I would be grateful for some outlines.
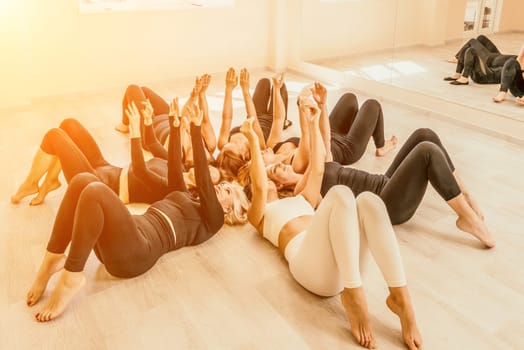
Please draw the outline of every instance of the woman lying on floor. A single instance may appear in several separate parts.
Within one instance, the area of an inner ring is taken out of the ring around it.
[[[473,235],[489,248],[494,246],[495,242],[483,221],[484,217],[476,202],[465,188],[454,167],[449,155],[436,134],[431,129],[417,129],[408,139],[399,151],[392,163],[384,175],[371,174],[367,172],[349,167],[344,167],[339,163],[332,161],[326,162],[322,180],[321,194],[326,195],[329,189],[336,185],[344,185],[350,188],[355,195],[368,191],[375,193],[384,201],[392,224],[398,224],[404,223],[412,217],[423,199],[428,183],[431,183],[434,188],[458,216],[456,223],[458,228]],[[306,184],[303,180],[305,175],[297,173],[289,166],[281,163],[277,163],[266,167],[268,176],[276,185],[278,189],[290,189],[299,194]],[[330,149],[329,142],[329,123],[321,118],[321,128],[324,140],[326,140],[326,149]]]
[[[309,159],[309,150],[307,129],[301,127],[301,137],[293,137],[283,140],[282,133],[282,125],[287,108],[287,93],[282,73],[273,77],[273,94],[270,93],[271,85],[268,79],[262,79],[258,82],[252,100],[249,94],[249,76],[246,70],[241,70],[240,83],[243,93],[248,116],[257,115],[254,127],[257,133],[266,164],[272,163],[276,161],[292,165],[295,171],[303,173],[307,166]],[[335,160],[346,165],[351,164],[359,160],[363,154],[371,137],[375,142],[377,156],[383,156],[396,146],[397,140],[394,136],[389,140],[384,140],[384,123],[381,105],[375,100],[366,100],[359,110],[357,97],[351,93],[346,93],[339,100],[329,116],[329,120],[332,125],[332,152]],[[218,144],[221,151],[217,159],[217,165],[230,177],[235,177],[240,169],[250,158],[248,143],[245,137],[235,128],[230,131],[232,116],[232,91],[236,85],[236,78],[234,70],[230,69],[226,78],[226,88],[223,117]],[[317,83],[312,87],[307,89],[302,93],[303,97],[313,96],[321,106],[321,112],[327,116],[327,109],[326,105],[327,91],[321,84]],[[270,94],[269,106],[273,105],[273,112],[271,118],[261,117],[267,109]],[[280,88],[281,94],[275,93]]]
[[[180,134],[180,121],[178,116],[170,117],[171,136],[174,140],[169,143],[174,153],[175,166],[170,168],[168,179],[171,192],[163,199],[152,204],[143,215],[131,215],[114,191],[92,174],[82,173],[73,177],[58,211],[44,258],[34,282],[27,295],[27,305],[32,306],[36,304],[44,292],[51,276],[63,268],[59,281],[46,304],[35,316],[39,322],[49,321],[61,315],[86,282],[83,270],[92,249],[111,275],[122,278],[132,278],[144,273],[154,266],[157,260],[166,253],[183,247],[197,245],[209,239],[220,230],[224,223],[224,214],[231,210],[231,197],[224,186],[218,185],[214,186],[210,177],[201,134],[202,113],[195,107],[189,117],[191,121],[190,130],[195,159],[195,177],[199,200],[195,199],[187,190],[182,176]],[[70,248],[67,257],[64,252],[70,243]]]
[[[249,141],[252,156],[250,166],[252,202],[248,212],[248,219],[261,235],[277,247],[287,260],[290,272],[298,283],[311,292],[320,296],[329,297],[341,294],[341,300],[349,320],[352,334],[360,345],[367,348],[376,348],[376,343],[373,334],[361,278],[360,269],[364,268],[367,255],[371,251],[388,285],[390,293],[386,300],[387,306],[400,317],[403,338],[409,349],[420,349],[422,343],[410,298],[398,245],[384,205],[378,196],[367,192],[361,194],[355,199],[348,187],[338,186],[331,189],[321,201],[320,188],[326,155],[319,129],[319,109],[312,103],[302,98],[300,107],[308,120],[312,151],[311,158],[303,179],[308,184],[295,196],[279,200],[275,185],[267,179],[264,162],[261,155],[257,136],[253,129],[251,119],[243,123],[242,131]]]
[[[508,90],[516,97],[515,102],[524,106],[524,44],[520,50],[519,54],[517,57],[506,62],[502,70],[500,90],[499,94],[493,98],[493,102],[502,102],[506,97]]]
[[[42,203],[48,193],[60,186],[58,176],[62,169],[68,184],[75,174],[86,172],[93,174],[115,192],[123,203],[152,203],[165,197],[171,190],[168,179],[169,169],[178,165],[173,151],[169,152],[168,161],[158,158],[153,158],[145,162],[142,154],[140,135],[140,125],[141,115],[133,102],[128,107],[127,113],[131,121],[131,163],[128,167],[122,168],[109,164],[104,158],[97,144],[87,130],[77,121],[73,119],[67,119],[62,122],[59,128],[52,129],[46,133],[40,147],[34,158],[29,174],[15,195],[11,197],[11,201],[16,204],[23,198],[34,193],[39,193],[31,200],[30,205],[37,205]],[[224,182],[220,184],[231,193],[234,210],[230,211],[226,214],[226,223],[231,224],[243,223],[243,213],[247,210],[248,203],[240,187],[235,184]],[[194,170],[190,169],[183,175],[187,185],[191,190],[195,190]],[[214,184],[218,184],[220,180],[220,172],[214,167],[208,166]],[[146,134],[152,133],[151,121],[147,116],[142,121],[146,124],[144,130]],[[176,99],[172,105],[171,115],[178,114],[178,103]],[[41,186],[38,184],[45,174],[47,174]],[[170,143],[171,150],[175,147]]]
[[[151,152],[153,156],[160,158],[167,159],[167,149],[169,140],[169,125],[168,121],[169,105],[163,98],[151,89],[147,87],[140,87],[136,85],[129,85],[125,91],[122,103],[122,122],[115,127],[116,130],[125,133],[129,132],[129,121],[126,112],[131,102],[135,103],[137,107],[141,108],[141,124],[140,135],[142,139],[142,145],[143,149]],[[216,147],[216,140],[212,125],[209,118],[209,112],[206,94],[212,77],[208,74],[204,74],[200,77],[196,77],[194,86],[188,99],[183,108],[198,102],[199,108],[203,111],[204,117],[202,125],[202,130],[205,147],[208,159],[212,159],[211,155],[214,151]],[[187,168],[191,167],[192,158],[189,154],[191,144],[188,140],[187,133],[182,133],[182,143],[183,157]],[[153,133],[145,133],[143,119],[146,115],[150,116],[153,122],[152,125]]]
[[[461,48],[455,56],[457,61],[456,71],[452,76],[444,78],[445,81],[449,81],[453,85],[465,85],[469,84],[469,76],[475,82],[479,84],[498,84],[501,80],[501,74],[502,68],[507,61],[515,57],[515,55],[509,55],[501,54],[493,42],[483,35],[479,35],[476,39],[472,38]]]

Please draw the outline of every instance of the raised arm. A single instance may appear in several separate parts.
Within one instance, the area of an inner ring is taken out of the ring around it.
[[[280,91],[284,83],[285,75],[284,73],[274,75],[272,78],[273,86],[272,95],[273,93],[273,121],[270,133],[266,142],[266,146],[272,148],[276,144],[282,140],[282,133],[286,116],[285,106]]]
[[[202,129],[203,140],[208,151],[212,154],[216,148],[217,145],[216,136],[209,118],[209,111],[207,99],[206,95],[207,93],[207,89],[209,85],[212,77],[208,74],[203,74],[200,79],[201,83],[201,88],[198,95],[198,103],[199,107],[203,114]]]
[[[255,132],[253,126],[255,117],[251,117],[246,120],[241,127],[241,131],[246,137],[249,143],[251,155],[251,164],[249,172],[252,189],[252,195],[251,204],[248,210],[247,214],[249,222],[262,234],[262,226],[267,196],[268,186],[268,181],[264,163],[261,153],[259,143],[258,136]]]
[[[311,146],[309,165],[304,175],[295,188],[295,194],[302,194],[311,204],[314,208],[318,205],[321,199],[320,189],[324,172],[326,155],[319,125],[320,111],[310,99],[301,99],[300,107],[307,119]]]
[[[331,133],[328,114],[326,105],[327,97],[327,89],[323,85],[316,81],[312,90],[312,95],[317,105],[320,110],[320,116],[319,125],[322,138],[325,149],[326,157],[326,161],[332,161],[333,159],[331,151]]]
[[[168,156],[167,151],[164,147],[158,140],[155,135],[154,130],[152,124],[152,118],[154,114],[154,109],[149,99],[144,100],[146,101],[142,101],[142,108],[141,113],[143,117],[143,131],[142,137],[144,138],[143,142],[144,148],[148,150],[153,156],[158,158],[167,159]]]
[[[292,166],[294,171],[298,173],[303,173],[306,171],[309,161],[310,156],[309,154],[310,150],[309,129],[307,119],[303,109],[300,108],[300,101],[303,97],[298,95],[297,102],[299,114],[300,138],[299,144],[292,161]]]
[[[131,163],[133,170],[137,177],[145,179],[150,183],[154,183],[160,186],[165,186],[167,182],[165,178],[152,171],[150,171],[145,162],[141,145],[141,140],[140,121],[141,123],[140,113],[133,100],[126,108],[125,112],[129,122],[129,128],[131,148]],[[148,128],[152,128],[149,124]]]
[[[169,119],[170,134],[168,148],[168,187],[170,191],[187,191],[187,190],[183,176],[181,143],[180,134],[180,119],[178,98],[174,98],[170,106]]]
[[[194,160],[194,171],[196,186],[199,197],[201,217],[208,229],[212,232],[216,232],[224,225],[224,211],[217,197],[215,189],[210,174],[203,142],[202,138],[201,127],[203,119],[203,114],[196,105],[194,105],[189,116],[190,122],[190,129]]]
[[[238,78],[233,68],[229,68],[226,74],[224,102],[222,114],[222,122],[221,124],[218,142],[218,148],[222,149],[229,139],[233,115],[232,98],[232,93],[234,89],[238,83]]]
[[[266,144],[263,133],[258,121],[256,109],[250,93],[250,77],[249,73],[246,68],[242,68],[240,75],[240,84],[241,88],[246,109],[247,117],[255,117],[255,120],[253,122],[253,129],[257,135],[260,147],[260,149],[266,149]]]

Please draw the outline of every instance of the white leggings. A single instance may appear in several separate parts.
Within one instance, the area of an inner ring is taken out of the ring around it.
[[[286,247],[285,255],[288,260],[290,272],[298,283],[313,293],[323,296],[332,296],[338,294],[345,288],[356,288],[362,285],[360,269],[365,266],[369,248],[389,287],[399,287],[407,285],[405,275],[397,241],[384,204],[378,196],[369,192],[363,192],[356,199],[348,186],[338,185],[330,189],[316,211],[307,230],[296,236]]]

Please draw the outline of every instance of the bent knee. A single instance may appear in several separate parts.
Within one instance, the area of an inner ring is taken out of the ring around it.
[[[439,146],[433,142],[429,141],[422,141],[415,146],[413,150],[415,152],[423,154],[431,154],[435,152],[439,152],[441,151]]]
[[[356,199],[356,203],[358,211],[367,211],[365,212],[374,211],[372,212],[385,211],[385,207],[384,203],[380,197],[372,192],[367,191],[359,194]]]
[[[374,99],[367,99],[362,105],[361,109],[367,108],[380,109],[381,109],[381,106],[378,100]]]
[[[412,135],[419,141],[417,142],[428,141],[436,143],[440,143],[440,139],[438,136],[432,129],[428,128],[420,128],[416,130],[415,130]]]
[[[94,181],[87,179],[87,183],[82,191],[81,196],[84,200],[95,200],[101,196],[104,193],[108,192],[112,192],[112,191],[108,186],[101,182],[97,179]]]
[[[346,104],[347,103],[351,104],[356,105],[358,106],[358,102],[357,98],[355,94],[350,92],[346,92],[340,97],[338,102],[336,103],[342,103]]]
[[[261,78],[257,83],[257,87],[266,87],[270,88],[271,84],[269,79],[267,78]]]
[[[67,118],[63,120],[60,125],[59,128],[65,130],[70,129],[73,127],[74,127],[80,123],[75,119],[73,118]]]
[[[87,186],[91,183],[99,182],[100,184],[100,180],[93,174],[85,172],[84,172],[74,175],[69,184],[70,188],[83,188]]]
[[[334,202],[338,205],[350,206],[354,206],[355,200],[354,194],[349,187],[342,185],[335,185],[329,190],[324,199],[325,200]]]

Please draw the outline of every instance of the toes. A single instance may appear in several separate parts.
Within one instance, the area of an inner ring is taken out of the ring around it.
[[[37,197],[33,198],[28,205],[33,206],[39,205],[44,201],[39,198],[35,198]]]

